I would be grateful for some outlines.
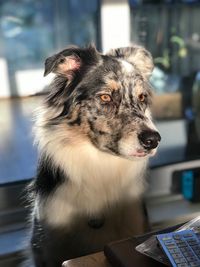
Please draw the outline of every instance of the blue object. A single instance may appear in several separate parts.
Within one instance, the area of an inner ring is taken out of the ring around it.
[[[194,195],[194,172],[191,170],[185,170],[187,171],[183,171],[182,176],[182,191],[184,198],[188,200],[192,200]]]
[[[200,265],[200,243],[199,236],[195,234],[192,230],[184,230],[182,231],[174,232],[156,235],[158,241],[162,249],[166,255],[170,262],[173,267],[190,267],[188,266],[199,267]]]

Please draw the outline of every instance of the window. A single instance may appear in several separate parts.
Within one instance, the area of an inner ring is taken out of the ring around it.
[[[170,149],[170,146],[175,148],[174,153],[165,151],[165,155],[158,154],[161,163],[168,163],[182,160],[195,158],[200,155],[200,136],[199,121],[200,115],[199,113],[200,107],[200,38],[199,29],[200,25],[199,21],[200,5],[197,1],[160,1],[159,2],[153,1],[146,1],[142,4],[138,4],[137,1],[130,1],[131,7],[131,35],[132,41],[143,45],[150,50],[154,58],[155,68],[151,80],[156,93],[153,108],[154,117],[158,120],[158,124],[161,128],[163,139],[161,146]],[[176,147],[182,148],[181,153]]]
[[[7,1],[0,1],[0,34],[1,38],[0,55],[0,67],[3,71],[4,75],[3,80],[5,79],[3,91],[0,96],[4,94],[11,95],[28,95],[40,91],[46,85],[41,80],[40,76],[45,58],[70,44],[83,45],[93,42],[100,46],[99,41],[98,21],[99,17],[99,5],[98,1],[91,1],[87,0],[83,2],[79,0],[73,1],[53,1],[25,0],[17,1],[9,0]],[[37,78],[39,81],[36,85]],[[34,85],[31,83],[33,81]]]
[[[19,96],[26,96],[38,94],[48,85],[50,78],[43,78],[43,67],[45,58],[71,44],[79,45],[83,46],[93,42],[100,48],[99,28],[99,0],[92,1],[88,0],[83,1],[79,0],[58,1],[22,0],[20,1],[8,0],[6,1],[0,1],[0,35],[1,39],[0,52],[0,66],[1,80],[0,97]],[[31,134],[32,120],[32,111],[39,105],[40,97],[37,97],[0,100],[0,122],[3,127],[0,127],[0,184],[23,179],[32,178],[35,172],[37,156],[32,144],[33,142]]]

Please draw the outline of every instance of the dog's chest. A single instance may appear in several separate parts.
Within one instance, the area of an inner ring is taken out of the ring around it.
[[[79,162],[79,166],[73,166],[72,164],[68,170],[69,178],[65,183],[59,186],[55,192],[50,195],[43,205],[40,206],[40,215],[46,220],[53,225],[64,225],[71,224],[76,216],[81,214],[91,216],[98,217],[106,210],[118,203],[122,203],[128,199],[132,198],[136,198],[140,195],[144,188],[143,178],[144,162],[132,162],[125,160],[116,160],[112,161],[103,159],[103,161],[99,161],[96,163],[88,161]]]

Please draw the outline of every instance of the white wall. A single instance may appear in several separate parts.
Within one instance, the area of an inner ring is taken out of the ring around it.
[[[1,58],[0,59],[0,97],[9,97],[10,95],[10,87],[9,83],[8,68],[7,64],[5,59]]]
[[[37,69],[35,70],[29,70],[17,71],[15,74],[16,83],[18,95],[22,96],[26,96],[31,95],[38,93],[44,89],[51,81],[53,76],[55,75],[51,74],[47,75],[49,76],[43,77],[44,70],[42,69]]]
[[[126,46],[130,45],[130,10],[128,0],[102,0],[101,3],[101,18],[102,48],[103,52],[106,52],[112,48]]]

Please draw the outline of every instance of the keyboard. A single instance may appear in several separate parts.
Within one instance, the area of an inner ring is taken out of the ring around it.
[[[173,267],[200,267],[200,237],[191,230],[184,230],[182,231],[174,232],[156,235],[157,241],[158,239],[159,244],[166,255],[170,262]]]

